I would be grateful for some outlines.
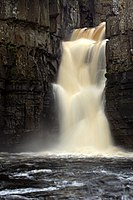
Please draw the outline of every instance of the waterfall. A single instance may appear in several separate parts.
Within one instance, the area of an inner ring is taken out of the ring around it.
[[[105,50],[106,46],[105,31],[105,24],[104,22],[95,28],[89,28],[77,29],[73,31],[70,41],[62,42],[63,51],[62,58],[59,70],[58,79],[57,84],[54,84],[53,87],[57,97],[58,101],[59,116],[60,130],[60,138],[59,145],[63,150],[68,151],[84,151],[105,150],[112,146],[112,141],[108,121],[105,114],[104,109],[105,100],[104,95],[104,91],[106,79],[105,80],[106,63]]]

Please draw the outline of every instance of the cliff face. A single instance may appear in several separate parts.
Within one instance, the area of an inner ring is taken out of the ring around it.
[[[0,145],[1,149],[12,149],[13,146],[20,143],[25,139],[29,140],[34,136],[33,132],[37,134],[37,138],[41,138],[44,133],[41,132],[41,127],[44,127],[45,118],[49,118],[49,113],[46,113],[49,104],[50,98],[47,94],[48,89],[50,88],[50,84],[55,81],[57,70],[59,65],[60,51],[60,40],[67,34],[66,29],[67,31],[79,25],[79,9],[77,1],[74,0],[68,3],[66,1],[50,0],[52,1],[46,0],[45,1],[39,0],[20,0],[16,1],[12,0],[3,1],[0,4],[0,117],[0,139],[1,137]],[[49,125],[45,124],[46,128]],[[52,116],[53,110],[50,114]],[[69,23],[70,19],[72,23]]]
[[[125,147],[129,149],[133,149],[133,22],[132,24],[133,18],[133,1],[131,0],[126,1],[120,0],[118,1],[111,1],[111,5],[110,7],[112,11],[107,17],[107,38],[109,38],[109,41],[107,45],[107,78],[106,97],[107,101],[106,103],[109,121],[110,121],[112,132],[116,144]]]
[[[75,27],[84,26],[84,21],[86,26],[87,26],[93,23],[93,8],[90,3],[84,3],[88,1],[82,0],[79,4],[78,0],[73,0],[69,1],[63,0],[10,0],[6,1],[2,0],[0,3],[0,130],[0,150],[11,150],[18,144],[25,142],[27,139],[28,145],[33,137],[37,141],[44,141],[49,132],[56,132],[58,124],[55,115],[55,113],[54,102],[51,83],[55,82],[57,75],[58,68],[60,60],[60,50],[62,38],[68,38],[71,32]],[[89,17],[90,21],[86,21]]]

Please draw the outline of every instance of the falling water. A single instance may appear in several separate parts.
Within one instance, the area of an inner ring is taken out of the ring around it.
[[[57,84],[54,84],[54,90],[57,95],[59,111],[60,133],[60,146],[63,150],[70,151],[74,151],[82,152],[86,151],[90,152],[96,150],[96,151],[105,150],[111,147],[112,143],[109,126],[104,110],[104,105],[105,101],[104,96],[105,81],[106,59],[105,54],[106,40],[104,39],[105,31],[105,24],[103,21],[98,27],[89,29],[85,28],[81,29],[76,29],[72,34],[70,41],[64,42],[62,43],[63,49],[63,53],[59,71]]]

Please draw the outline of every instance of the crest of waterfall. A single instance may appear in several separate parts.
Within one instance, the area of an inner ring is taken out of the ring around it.
[[[104,91],[105,83],[106,59],[105,54],[106,40],[104,39],[105,35],[105,24],[104,22],[95,28],[89,28],[77,29],[73,31],[70,41],[64,42],[62,43],[63,49],[63,53],[59,71],[57,84],[54,84],[54,90],[57,95],[59,111],[60,133],[60,142],[59,146],[64,150],[73,151],[84,151],[84,149],[93,150],[103,150],[109,148],[112,144],[111,136],[108,121],[105,115],[104,108]]]

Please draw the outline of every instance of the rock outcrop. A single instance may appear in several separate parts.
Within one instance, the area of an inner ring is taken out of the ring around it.
[[[106,104],[108,116],[111,126],[112,133],[114,137],[115,144],[125,147],[129,149],[133,149],[133,22],[132,24],[133,18],[133,1],[131,0],[125,1],[121,0],[117,1],[111,0],[111,7],[112,12],[107,16],[107,38],[109,38],[109,41],[107,45],[107,71],[106,78],[107,76],[106,99]]]
[[[39,141],[45,140],[48,128],[53,126],[54,122],[53,117],[54,107],[48,109],[53,103],[52,94],[48,95],[50,92],[51,83],[55,81],[59,64],[60,56],[60,41],[66,36],[67,36],[71,29],[80,25],[79,6],[76,0],[71,1],[45,0],[46,1],[38,0],[19,0],[17,1],[11,0],[3,1],[0,4],[0,130],[0,150],[12,150],[13,147],[27,140],[29,144],[34,137]],[[42,130],[45,128],[46,130],[42,134]]]

